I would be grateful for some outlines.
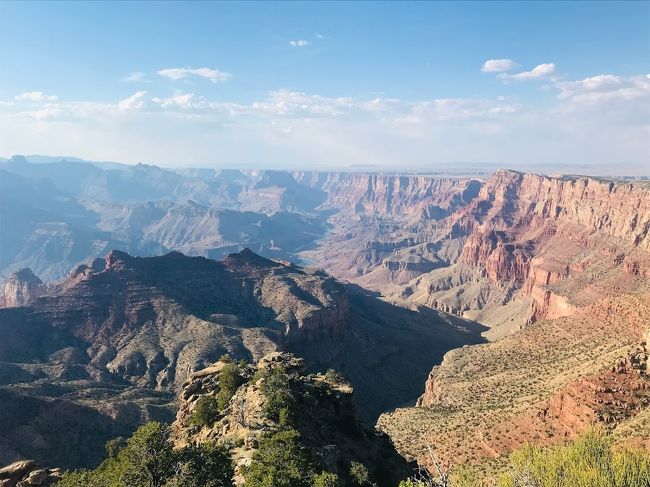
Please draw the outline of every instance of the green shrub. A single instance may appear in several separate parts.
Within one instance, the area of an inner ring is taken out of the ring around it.
[[[398,487],[427,487],[425,483],[420,481],[411,479],[409,479],[401,481]]]
[[[313,482],[313,487],[337,487],[340,485],[338,475],[334,474],[335,473],[327,472],[323,471],[315,476]]]
[[[533,485],[537,487],[573,486],[586,487],[634,487],[650,485],[650,456],[646,451],[630,449],[614,449],[609,438],[597,429],[589,432],[571,444],[560,446],[543,448],[531,446],[526,446],[512,453],[510,457],[511,471],[500,479],[499,487],[519,487],[525,485]]]
[[[219,384],[220,390],[216,398],[218,410],[222,410],[226,407],[238,388],[245,382],[241,374],[241,365],[237,363],[227,363],[220,372],[219,377]]]
[[[113,468],[117,468],[119,479],[126,485],[133,487],[162,487],[166,481],[172,476],[175,459],[171,441],[171,427],[157,422],[151,422],[142,426],[128,439],[125,447],[118,453],[117,460]]]
[[[354,485],[367,486],[375,485],[370,481],[370,475],[368,470],[366,466],[359,462],[353,461],[351,465],[349,473]]]
[[[279,421],[282,409],[290,410],[294,403],[294,399],[288,377],[284,367],[277,367],[272,369],[265,374],[265,380],[260,388],[266,399],[264,409],[265,414],[272,420]],[[285,413],[285,419],[289,418]]]
[[[106,442],[105,447],[108,459],[112,459],[116,458],[119,452],[126,444],[126,440],[122,437],[117,437]]]
[[[110,483],[104,476],[92,471],[87,471],[83,470],[64,473],[61,479],[56,483],[56,487],[116,487],[121,484]]]
[[[299,442],[300,434],[294,430],[285,430],[261,439],[258,451],[254,454],[252,464],[245,469],[244,475],[246,482],[245,487],[311,487],[314,474],[308,454]]]
[[[241,375],[240,365],[236,363],[227,363],[223,368],[219,374],[219,386],[222,390],[226,389],[234,393],[240,385],[242,385],[244,381]]]
[[[164,487],[222,487],[231,486],[234,473],[232,462],[228,450],[213,443],[197,445],[189,445],[177,452],[177,466],[175,475]]]
[[[109,454],[114,455],[109,457],[94,471],[84,470],[66,473],[56,485],[58,487],[232,487],[233,468],[228,452],[224,449],[211,444],[203,445],[192,445],[174,452],[171,437],[170,426],[154,422],[143,425],[127,440],[126,445],[115,454],[115,449],[110,448]]]
[[[192,425],[201,427],[204,426],[212,426],[219,416],[219,413],[222,408],[218,405],[218,400],[211,396],[201,396],[198,400],[192,413],[189,423]]]

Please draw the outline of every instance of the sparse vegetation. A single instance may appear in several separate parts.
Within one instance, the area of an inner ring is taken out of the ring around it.
[[[220,390],[216,398],[218,410],[222,410],[226,407],[240,385],[244,384],[244,380],[241,374],[241,365],[234,362],[227,362],[219,374],[219,382]]]
[[[290,411],[294,401],[288,376],[284,367],[276,367],[265,372],[264,381],[261,387],[262,392],[266,398],[264,410],[266,415],[272,420],[287,424],[290,418]]]
[[[376,485],[370,480],[370,475],[368,470],[366,466],[359,462],[353,461],[351,464],[349,473],[352,481],[354,485],[365,486],[372,486]]]
[[[192,425],[201,427],[206,426],[211,426],[218,418],[220,409],[217,398],[216,400],[214,396],[202,396],[197,402],[190,419],[190,424]]]
[[[295,430],[284,430],[265,437],[260,442],[259,448],[253,458],[253,463],[245,470],[246,487],[311,487],[315,477],[308,453],[302,446],[299,440],[300,434]]]
[[[316,475],[313,482],[313,487],[339,487],[340,485],[338,475],[330,472],[322,472]]]
[[[56,483],[58,487],[230,487],[232,483],[233,469],[228,451],[213,444],[191,445],[179,450],[173,450],[170,427],[156,422],[151,422],[142,426],[129,438],[124,446],[119,448],[120,443],[112,440],[107,444],[108,458],[94,471],[75,471],[64,474],[63,479]]]
[[[594,430],[586,434],[573,443],[564,446],[542,448],[533,446],[527,446],[514,452],[510,458],[510,472],[501,477],[499,487],[523,487],[531,485],[537,487],[575,486],[586,487],[637,487],[650,485],[650,456],[647,451],[625,448],[617,449],[613,447],[611,440],[600,431]]]

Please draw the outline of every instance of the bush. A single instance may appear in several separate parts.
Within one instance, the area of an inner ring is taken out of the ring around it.
[[[227,450],[212,444],[189,446],[174,452],[171,440],[171,432],[168,425],[152,422],[142,426],[127,440],[126,445],[115,454],[114,442],[108,442],[107,447],[110,456],[94,471],[84,470],[66,473],[56,485],[60,487],[232,487],[233,467]]]
[[[271,419],[276,421],[280,421],[281,410],[286,409],[288,413],[283,413],[283,417],[286,421],[289,417],[289,412],[294,403],[294,399],[288,377],[285,368],[280,366],[272,369],[265,374],[265,380],[260,388],[266,399],[264,410],[265,414]]]
[[[105,477],[95,472],[82,470],[82,471],[65,472],[61,479],[56,483],[56,487],[111,487],[120,485],[121,484],[109,483]]]
[[[367,485],[369,486],[374,484],[370,480],[370,475],[368,469],[362,463],[353,461],[351,465],[349,473],[352,480],[355,485],[365,486]]]
[[[512,453],[510,459],[511,471],[500,479],[500,487],[518,487],[529,485],[540,487],[572,486],[589,487],[634,487],[650,485],[650,456],[645,450],[623,449],[613,449],[611,441],[598,430],[593,430],[569,445],[543,448],[531,446],[527,446]]]
[[[120,480],[130,487],[162,487],[167,479],[172,476],[175,459],[171,441],[171,430],[169,426],[156,422],[150,422],[140,427],[128,440],[126,445],[118,454],[116,464]]]
[[[222,487],[231,486],[234,473],[232,462],[228,450],[213,443],[212,444],[192,445],[186,446],[177,453],[178,462],[177,471],[172,480],[165,485],[165,487]]]
[[[313,487],[337,487],[340,485],[338,475],[330,472],[322,472],[314,477],[313,483]]]
[[[219,384],[220,390],[217,396],[217,406],[219,410],[223,410],[228,404],[230,400],[234,395],[236,391],[244,382],[241,372],[240,365],[236,363],[227,363],[220,372],[219,377]]]
[[[211,396],[201,396],[198,400],[192,413],[189,423],[192,425],[201,427],[213,425],[218,418],[221,409],[218,404],[218,400]]]
[[[254,454],[252,463],[245,471],[246,487],[311,487],[314,474],[308,454],[299,442],[300,434],[294,430],[285,430],[261,439],[258,451]]]

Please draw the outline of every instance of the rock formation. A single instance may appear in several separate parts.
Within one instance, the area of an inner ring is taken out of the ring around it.
[[[45,293],[45,287],[43,283],[29,268],[25,268],[11,274],[4,284],[2,299],[0,299],[0,306],[11,307],[18,307],[28,305],[37,298]]]
[[[180,407],[173,427],[177,446],[181,447],[191,443],[215,442],[226,445],[234,445],[232,456],[236,464],[236,484],[243,484],[245,468],[250,465],[260,442],[264,437],[289,428],[297,430],[300,434],[300,442],[308,452],[318,471],[322,470],[337,474],[340,480],[347,479],[352,461],[366,465],[377,485],[393,486],[411,473],[412,468],[399,456],[386,436],[365,427],[357,420],[351,385],[331,370],[328,374],[305,374],[303,361],[288,353],[275,352],[263,357],[257,366],[241,364],[237,366],[243,382],[234,393],[213,424],[197,425],[192,422],[195,406],[203,399],[216,396],[221,389],[220,375],[227,363],[219,362],[203,370],[195,372],[184,385],[180,395]],[[267,405],[270,399],[265,392],[265,383],[271,370],[280,371],[285,376],[287,391],[291,396],[288,423],[281,424],[267,413]]]
[[[46,487],[52,485],[61,478],[60,468],[50,469],[40,467],[37,463],[31,460],[23,460],[11,464],[0,469],[0,487]]]

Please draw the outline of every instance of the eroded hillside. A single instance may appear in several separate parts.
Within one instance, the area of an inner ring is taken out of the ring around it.
[[[323,272],[303,269],[288,263],[268,260],[246,249],[219,261],[173,253],[161,257],[139,258],[117,251],[73,270],[67,278],[48,287],[46,293],[21,307],[0,309],[0,359],[4,410],[21,411],[4,428],[0,463],[26,457],[63,466],[91,464],[101,456],[103,442],[112,436],[127,433],[145,420],[169,418],[175,392],[194,370],[206,367],[225,353],[253,362],[272,351],[289,350],[303,357],[311,370],[341,369],[357,388],[359,411],[370,422],[382,412],[416,399],[430,369],[449,349],[481,341],[479,325],[429,310],[414,311],[390,305],[363,291],[344,285]],[[65,431],[71,451],[56,450],[54,437]],[[61,408],[78,413],[50,418],[48,414]],[[83,434],[89,423],[95,424],[96,435]]]

